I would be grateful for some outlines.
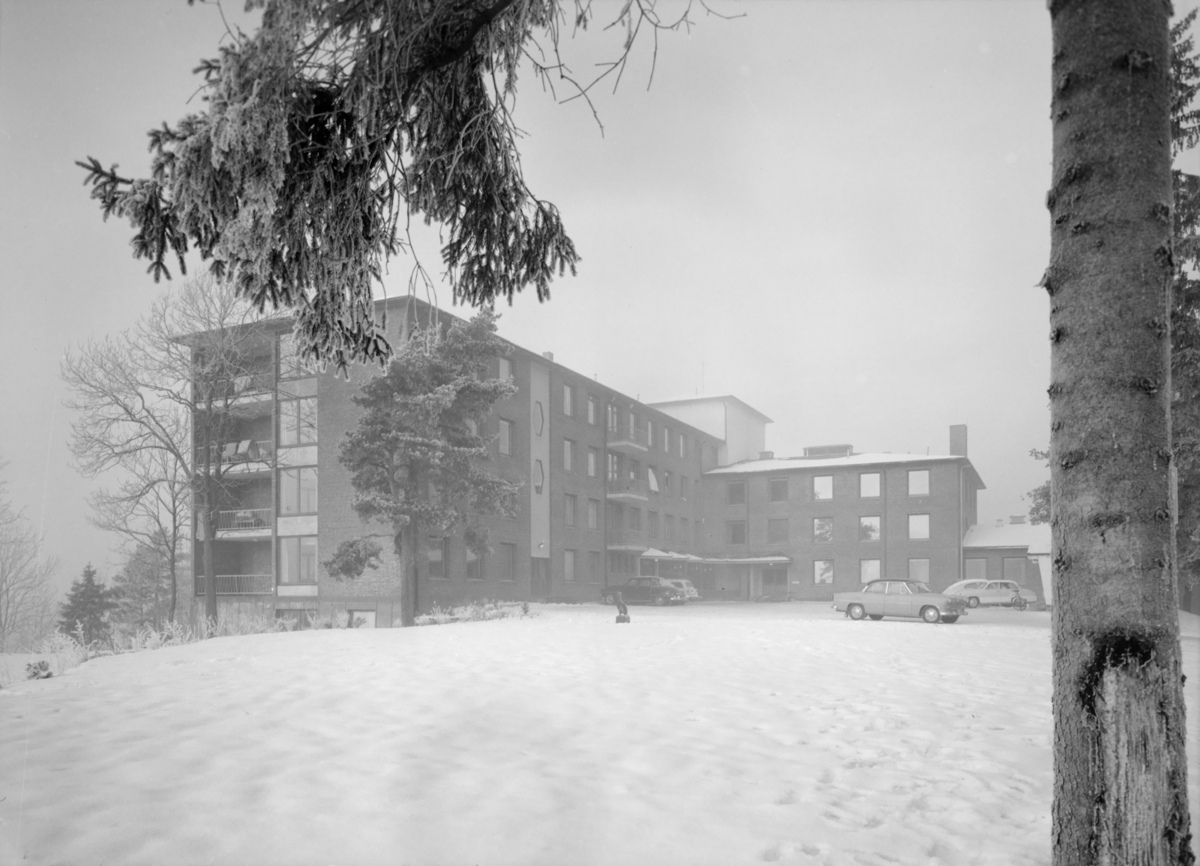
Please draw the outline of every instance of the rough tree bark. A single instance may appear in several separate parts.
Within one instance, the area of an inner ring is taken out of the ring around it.
[[[1053,54],[1053,184],[1047,200],[1052,222],[1051,262],[1043,282],[1051,300],[1051,462],[1053,503],[1055,776],[1053,850],[1055,864],[1191,864],[1177,602],[1174,484],[1170,432],[1171,177],[1168,3],[1163,0],[1052,0]]]

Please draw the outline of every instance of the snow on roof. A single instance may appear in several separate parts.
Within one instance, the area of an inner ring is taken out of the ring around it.
[[[768,423],[772,423],[772,419],[750,405],[743,400],[731,394],[726,395],[696,396],[664,400],[658,400],[645,404],[654,408],[659,408],[664,406],[703,403],[715,403],[729,401],[739,404],[747,410]]]
[[[1051,550],[1051,532],[1049,524],[1017,524],[1007,523],[1003,525],[976,524],[970,527],[963,540],[963,548],[1003,548],[1028,547],[1028,555],[1048,555]]]
[[[761,460],[749,460],[707,471],[704,475],[717,475],[788,471],[802,469],[873,465],[899,464],[923,462],[940,462],[966,460],[964,457],[952,455],[924,455],[893,453],[862,453],[843,457],[825,458],[776,458]]]

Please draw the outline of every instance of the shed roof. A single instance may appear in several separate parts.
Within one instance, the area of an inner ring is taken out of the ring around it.
[[[1001,525],[977,524],[970,527],[964,537],[963,544],[964,549],[1003,548],[1027,548],[1028,555],[1049,555],[1051,550],[1051,530],[1049,524],[1017,524],[1008,523]]]

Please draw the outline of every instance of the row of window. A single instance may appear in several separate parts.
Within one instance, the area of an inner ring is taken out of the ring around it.
[[[490,576],[502,581],[513,581],[517,579],[517,546],[513,543],[501,542],[489,557],[481,558],[467,545],[463,545],[466,565],[465,576],[467,580],[483,580]],[[590,582],[599,582],[603,575],[601,552],[597,550],[580,551],[568,548],[563,551],[563,579],[568,582],[574,582],[582,578]],[[429,577],[435,579],[449,579],[452,575],[448,572],[451,538],[431,535],[427,540],[426,557]]]
[[[693,544],[700,548],[702,544],[702,520],[698,519],[693,523],[689,518],[648,510],[646,528],[650,539],[655,540],[661,537],[667,540]],[[640,508],[611,503],[608,515],[608,528],[617,531],[626,530],[637,532],[643,531],[642,512]]]
[[[881,517],[873,516],[859,516],[858,542],[877,542],[881,540]],[[930,536],[930,514],[908,514],[908,540],[928,540]],[[790,538],[790,520],[787,518],[767,519],[767,543],[787,543]],[[812,542],[817,543],[830,543],[834,541],[834,519],[830,517],[819,517],[812,520]],[[746,543],[746,520],[731,520],[726,522],[726,543],[739,545]]]
[[[813,501],[833,500],[833,475],[818,475],[811,477],[810,495]],[[908,496],[929,496],[930,487],[929,470],[908,470]],[[859,474],[859,498],[879,498],[881,494],[881,472],[868,472]],[[777,477],[767,479],[768,502],[785,502],[789,500],[789,477]],[[745,479],[726,482],[726,500],[728,505],[746,505],[747,489]]]
[[[833,584],[835,575],[835,565],[833,560],[813,560],[813,584]],[[859,564],[859,577],[861,584],[881,578],[881,559],[860,559]],[[910,558],[908,562],[908,579],[927,582],[930,574],[930,560],[926,558]]]

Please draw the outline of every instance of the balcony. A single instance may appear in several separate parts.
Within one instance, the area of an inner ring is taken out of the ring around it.
[[[270,440],[256,440],[247,439],[211,446],[209,450],[210,466],[224,474],[246,474],[270,471],[275,458],[274,443]],[[202,471],[204,466],[204,449],[197,450],[196,465],[198,471]]]
[[[609,451],[636,457],[648,453],[647,436],[646,429],[629,423],[624,425],[609,425],[607,436],[607,447]]]
[[[647,550],[648,546],[645,541],[645,534],[643,530],[623,529],[609,529],[606,534],[606,549],[611,550],[641,552]]]
[[[216,530],[216,538],[268,538],[272,535],[273,508],[262,508],[226,510],[219,511]]]
[[[647,485],[644,481],[632,479],[608,479],[606,488],[608,500],[616,502],[642,503],[648,501]]]
[[[274,580],[272,574],[250,574],[248,575],[215,575],[217,595],[274,595]],[[206,588],[206,577],[198,574],[194,579],[194,592],[196,597],[204,597]]]
[[[240,413],[258,414],[263,411],[269,412],[273,406],[275,385],[274,374],[268,370],[249,374],[236,376],[211,384],[214,411],[221,412],[233,410],[244,410]],[[197,390],[197,398],[202,409],[208,395],[202,396]]]

